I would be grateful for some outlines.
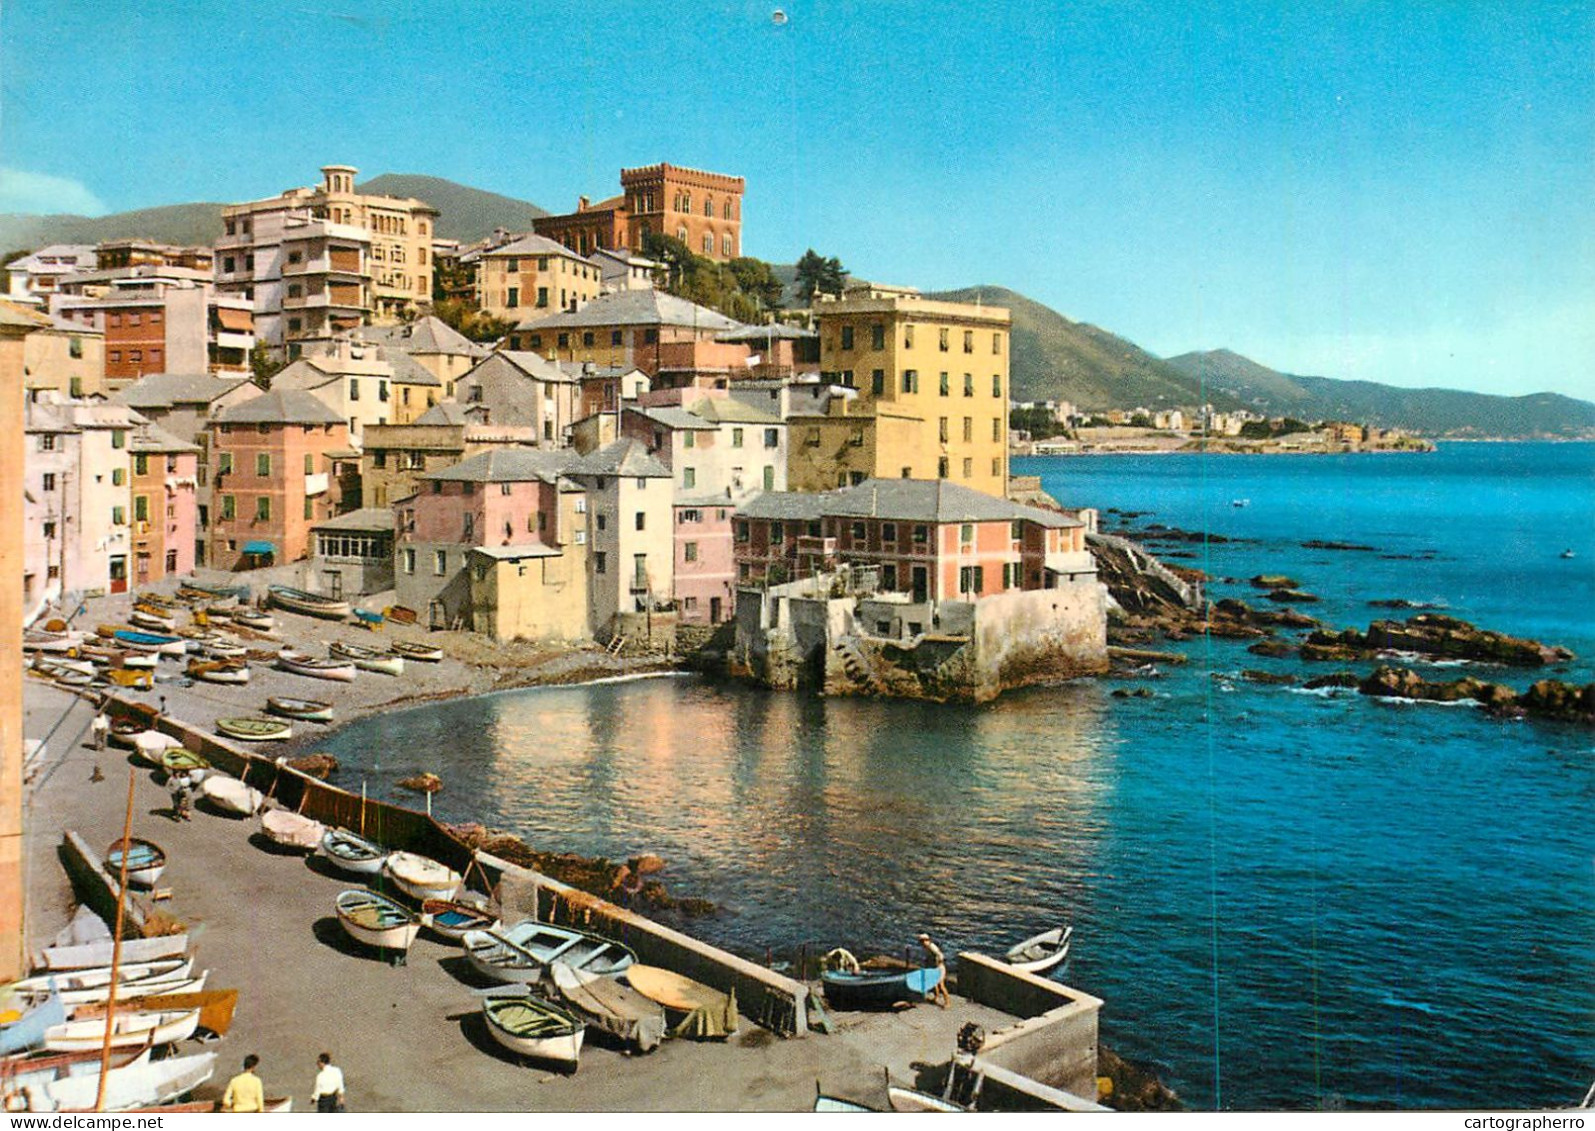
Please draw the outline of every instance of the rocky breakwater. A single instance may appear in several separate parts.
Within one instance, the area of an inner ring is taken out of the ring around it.
[[[1314,631],[1301,648],[1302,659],[1343,661],[1373,658],[1381,653],[1404,652],[1436,659],[1458,659],[1516,667],[1540,667],[1568,662],[1576,657],[1567,649],[1480,628],[1460,619],[1433,613],[1416,615],[1404,622],[1383,619],[1372,622],[1365,633],[1352,628],[1338,632]]]
[[[1358,685],[1359,692],[1367,696],[1434,702],[1476,701],[1490,713],[1499,717],[1532,717],[1595,726],[1595,683],[1582,687],[1555,680],[1540,680],[1521,694],[1509,686],[1468,677],[1445,681],[1428,681],[1410,669],[1387,666],[1376,669]]]

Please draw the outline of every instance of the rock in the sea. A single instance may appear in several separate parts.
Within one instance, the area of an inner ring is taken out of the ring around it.
[[[1560,681],[1547,679],[1536,682],[1517,699],[1516,705],[1531,716],[1595,725],[1595,683],[1582,688]]]
[[[421,793],[434,793],[440,790],[444,786],[441,778],[430,772],[423,772],[402,780],[398,783],[401,788]]]
[[[1257,642],[1248,647],[1248,652],[1255,654],[1273,658],[1284,658],[1294,655],[1297,651],[1296,647],[1285,641],[1271,639]]]
[[[1255,588],[1266,590],[1281,589],[1296,589],[1300,587],[1300,582],[1285,575],[1273,575],[1262,574],[1251,577],[1249,584]]]
[[[1270,591],[1265,595],[1268,600],[1281,603],[1316,603],[1321,599],[1315,595],[1296,588],[1278,588]]]
[[[1339,541],[1328,541],[1315,539],[1301,543],[1302,548],[1342,551],[1373,552],[1375,547],[1368,545]]]
[[[1409,669],[1386,666],[1378,669],[1360,683],[1359,690],[1361,694],[1380,697],[1393,697],[1436,702],[1454,702],[1472,700],[1493,708],[1511,705],[1516,699],[1516,693],[1510,688],[1469,677],[1448,681],[1430,682]]]
[[[1294,685],[1296,681],[1292,676],[1253,669],[1246,669],[1241,672],[1241,677],[1247,681],[1270,685],[1285,686]]]
[[[1338,671],[1325,675],[1311,678],[1304,683],[1304,688],[1311,690],[1326,688],[1358,688],[1363,680],[1357,673],[1349,671]]]
[[[1426,655],[1465,659],[1527,667],[1543,666],[1573,660],[1574,654],[1566,649],[1479,628],[1465,621],[1444,615],[1429,613],[1410,618],[1404,623],[1388,620],[1374,621],[1360,641],[1363,648],[1376,651],[1408,651]],[[1346,639],[1347,644],[1356,644],[1355,639]]]

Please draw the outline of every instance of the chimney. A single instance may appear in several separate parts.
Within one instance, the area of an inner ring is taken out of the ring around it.
[[[584,195],[579,197],[578,204],[578,211],[587,211],[590,203],[590,198]]]

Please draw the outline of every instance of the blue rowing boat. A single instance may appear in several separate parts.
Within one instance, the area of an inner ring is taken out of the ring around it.
[[[898,1002],[920,1000],[940,983],[941,971],[937,966],[911,970],[866,970],[855,973],[844,971],[827,971],[821,974],[826,1000],[836,1008],[850,1009],[888,1008]]]

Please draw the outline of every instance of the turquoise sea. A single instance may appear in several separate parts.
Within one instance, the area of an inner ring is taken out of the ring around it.
[[[1595,733],[1557,724],[1493,721],[1470,707],[1395,704],[1253,684],[1234,678],[1245,667],[1291,674],[1324,669],[1246,654],[1243,642],[1191,640],[1187,666],[1163,665],[1151,699],[1112,699],[1108,680],[1024,691],[977,710],[772,693],[684,678],[507,693],[392,713],[347,727],[322,744],[345,762],[340,782],[403,800],[396,780],[424,768],[444,777],[437,814],[515,830],[539,847],[621,857],[648,850],[666,858],[673,891],[710,896],[727,909],[690,929],[752,955],[798,948],[902,951],[925,928],[957,948],[997,949],[1058,921],[1076,925],[1075,953],[1059,977],[1104,999],[1103,1041],[1156,1069],[1195,1108],[1245,1109],[1542,1107],[1577,1102],[1595,1075]],[[1138,519],[1238,540],[1176,547],[1216,579],[1286,572],[1324,600],[1306,610],[1337,627],[1395,614],[1366,605],[1388,597],[1437,603],[1478,624],[1567,645],[1580,655],[1558,678],[1595,680],[1595,444],[1445,444],[1434,455],[1066,457],[1014,461],[1067,505],[1153,512]],[[1479,668],[1476,673],[1523,687],[1541,674]],[[1309,538],[1361,543],[1367,551],[1305,550]],[[1214,581],[1212,595],[1254,598],[1246,585]]]

